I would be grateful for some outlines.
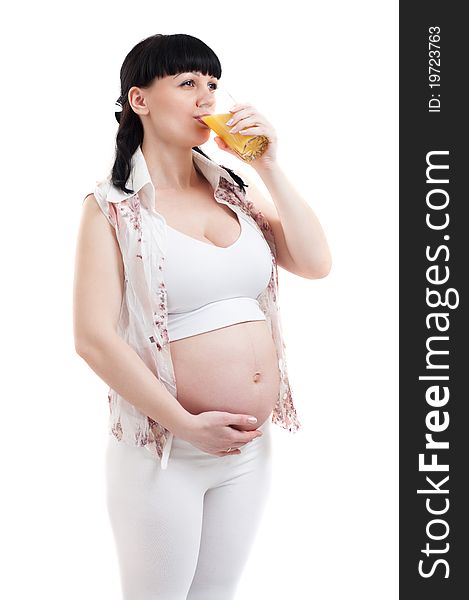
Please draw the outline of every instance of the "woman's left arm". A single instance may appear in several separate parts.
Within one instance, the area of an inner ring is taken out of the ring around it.
[[[330,272],[332,260],[324,232],[316,215],[307,203],[293,187],[277,162],[277,135],[273,126],[252,104],[235,104],[230,110],[233,115],[226,125],[233,125],[230,133],[239,133],[243,135],[262,135],[268,138],[268,146],[261,156],[250,163],[261,178],[273,199],[273,203],[267,200],[243,174],[248,184],[247,196],[253,203],[255,207],[263,213],[273,230],[277,252],[277,264],[290,272],[309,279],[323,278]],[[215,141],[219,148],[235,156],[237,154],[217,135]]]
[[[277,261],[278,265],[295,274],[310,279],[315,279],[327,276],[330,271],[332,262],[331,255],[325,235],[317,216],[308,204],[298,193],[294,188],[279,165],[275,163],[267,168],[255,168],[273,199],[273,203],[267,200],[263,195],[243,173],[243,177],[248,185],[247,198],[251,200],[256,208],[261,211],[271,226],[273,231],[277,250]]]

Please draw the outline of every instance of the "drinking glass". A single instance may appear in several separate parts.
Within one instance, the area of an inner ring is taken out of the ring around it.
[[[218,85],[215,94],[216,102],[215,113],[201,117],[201,120],[213,131],[245,162],[249,162],[254,160],[263,154],[268,145],[268,137],[261,135],[245,135],[238,132],[233,134],[229,132],[233,125],[227,126],[226,123],[233,115],[229,110],[232,106],[238,103],[228,91],[225,87]]]

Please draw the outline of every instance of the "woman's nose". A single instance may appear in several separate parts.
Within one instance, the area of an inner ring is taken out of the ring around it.
[[[199,97],[198,106],[201,107],[211,107],[215,105],[216,100],[214,96],[213,92],[207,92],[209,93],[205,94],[200,98]]]

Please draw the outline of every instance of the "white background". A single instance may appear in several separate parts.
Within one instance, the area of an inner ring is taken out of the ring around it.
[[[395,600],[398,596],[398,355],[398,102],[398,2],[347,1],[317,2],[223,2],[213,5],[190,2],[24,2],[11,8],[2,25],[2,213],[3,365],[1,550],[3,555],[0,597],[10,600],[41,596],[49,600],[120,599],[118,565],[105,505],[104,452],[107,439],[107,386],[75,352],[72,325],[72,295],[75,243],[83,198],[110,167],[116,129],[113,104],[119,95],[119,69],[126,54],[139,40],[156,33],[187,33],[203,39],[218,55],[224,69],[221,79],[242,101],[251,102],[276,128],[279,140],[278,163],[318,216],[327,235],[333,257],[332,271],[326,279],[306,280],[279,269],[280,303],[292,390],[302,428],[296,435],[274,426],[274,482],[269,504],[236,599]],[[266,192],[253,168],[217,148],[212,138],[202,149],[212,158],[252,178]]]

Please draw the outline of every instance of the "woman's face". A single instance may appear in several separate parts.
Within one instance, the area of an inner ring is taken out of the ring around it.
[[[149,88],[131,88],[130,94],[135,89],[133,100],[134,107],[141,109],[138,114],[141,116],[145,135],[155,136],[165,142],[183,146],[192,147],[206,142],[210,135],[210,129],[195,118],[197,115],[212,114],[215,110],[216,89],[218,84],[217,78],[197,72],[188,72],[155,80]]]

